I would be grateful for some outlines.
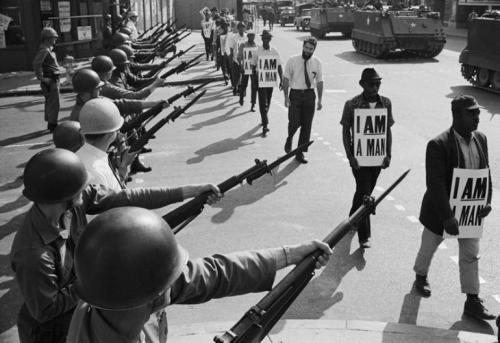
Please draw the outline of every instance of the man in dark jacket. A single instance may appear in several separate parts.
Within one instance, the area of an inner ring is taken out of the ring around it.
[[[452,104],[453,121],[451,127],[430,141],[427,146],[426,153],[426,181],[427,189],[423,198],[419,220],[424,226],[420,248],[413,268],[416,273],[416,288],[423,296],[431,296],[431,290],[427,277],[432,258],[438,247],[443,241],[444,231],[453,237],[460,234],[459,223],[450,204],[450,194],[454,175],[458,169],[489,169],[487,140],[485,135],[477,130],[479,122],[480,107],[472,96],[462,95],[453,99]],[[467,297],[464,308],[464,313],[485,320],[491,320],[496,318],[483,305],[483,301],[478,297],[479,291],[479,276],[478,272],[479,248],[479,238],[462,238],[458,237],[460,281],[462,293],[466,293]],[[492,193],[491,180],[491,175],[488,171],[489,192],[485,196],[487,200],[487,205],[478,210],[478,217],[482,219],[490,213]]]

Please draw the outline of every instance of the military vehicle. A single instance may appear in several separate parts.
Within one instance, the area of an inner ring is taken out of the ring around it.
[[[334,32],[341,32],[343,36],[350,37],[354,24],[354,8],[343,6],[339,6],[329,7],[324,6],[311,9],[311,20],[309,24],[311,35],[312,35],[318,38],[324,38],[327,33]]]
[[[281,27],[282,26],[284,26],[288,23],[294,23],[294,12],[292,8],[290,7],[286,7],[282,9],[280,13],[280,18],[279,18]]]
[[[446,39],[439,12],[432,12],[428,10],[388,10],[382,11],[365,9],[356,11],[354,15],[354,28],[352,34],[352,44],[356,51],[371,56],[378,58],[385,58],[391,51],[402,50],[411,53],[419,57],[432,58],[440,54],[446,42]]]
[[[467,46],[462,52],[459,58],[459,63],[461,63],[461,70],[463,77],[475,87],[494,92],[500,94],[500,42],[496,33],[500,32],[500,12],[495,15],[491,12],[487,12],[481,17],[468,21],[468,31]]]
[[[311,7],[314,5],[310,3],[305,3],[307,4],[300,4],[295,6],[295,12],[294,25],[298,31],[300,28],[304,31],[309,28],[309,24],[311,19]]]

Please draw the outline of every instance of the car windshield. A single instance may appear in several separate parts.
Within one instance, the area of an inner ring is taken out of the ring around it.
[[[309,10],[305,10],[302,12],[302,16],[310,16],[311,15],[311,11]]]

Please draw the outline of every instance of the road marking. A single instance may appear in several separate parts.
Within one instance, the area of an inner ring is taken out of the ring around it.
[[[324,138],[320,136],[319,138],[318,136],[318,140],[324,140]]]
[[[326,93],[346,93],[346,90],[325,90]]]
[[[324,141],[323,144],[326,145],[330,145],[330,143],[326,141]]]
[[[493,298],[499,303],[500,303],[500,296],[498,295],[492,295]]]
[[[347,163],[348,162],[350,161],[346,158],[343,158],[342,160]]]
[[[454,261],[457,265],[458,263],[458,256],[450,256],[450,260],[451,258],[453,262]]]
[[[390,201],[394,201],[395,200],[394,197],[390,196],[389,194],[387,197],[386,195],[386,200]]]
[[[344,155],[340,152],[336,152],[335,154],[340,157]]]
[[[145,182],[144,181],[143,179],[135,179],[135,181],[134,179],[135,183],[141,184]]]
[[[395,205],[395,208],[401,211],[405,211],[405,209],[403,205]]]
[[[406,218],[408,218],[410,222],[414,223],[418,223],[420,221],[414,216],[409,216]]]
[[[382,192],[386,190],[382,187],[378,186],[375,187],[376,190]]]
[[[319,134],[315,132],[313,132],[314,137],[315,136],[318,136]]]
[[[479,276],[479,280],[480,284],[482,284],[487,283],[483,278]]]

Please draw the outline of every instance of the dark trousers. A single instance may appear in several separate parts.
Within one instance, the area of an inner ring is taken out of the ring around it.
[[[212,52],[212,40],[209,38],[203,37],[205,45],[205,50],[207,61],[210,56],[211,56]]]
[[[241,72],[240,64],[233,61],[231,61],[232,69],[232,82],[233,88],[237,88],[239,83]]]
[[[58,77],[51,80],[50,84],[48,86],[45,82],[41,82],[41,87],[42,93],[45,98],[44,115],[44,119],[50,124],[57,124],[58,120],[58,116],[60,109],[60,101],[59,97],[60,91],[60,82]]]
[[[267,126],[269,122],[268,121],[268,113],[270,105],[271,99],[272,99],[273,87],[270,87],[266,88],[258,88],[259,109],[263,126]]]
[[[376,185],[377,180],[381,171],[381,167],[362,167],[358,170],[351,169],[355,178],[356,184],[356,191],[353,198],[352,205],[349,215],[352,215],[363,203],[363,199],[365,195],[371,195]],[[368,216],[366,220],[359,225],[358,230],[358,238],[361,243],[371,237],[371,232],[370,217]]]
[[[299,146],[310,141],[311,130],[315,109],[315,103],[316,95],[313,89],[308,90],[304,92],[292,89],[289,94],[290,104],[288,111],[288,117],[289,121],[288,126],[288,138],[292,139],[297,130],[301,127],[299,137],[298,146]],[[307,152],[307,148],[302,151]]]
[[[17,318],[17,324],[20,343],[65,343],[69,330],[71,320],[74,310],[74,308],[47,322],[41,323],[32,318],[25,304],[23,304]]]
[[[243,99],[246,95],[246,89],[248,85],[249,81],[249,78],[251,81],[251,105],[255,105],[256,101],[257,91],[256,82],[254,82],[254,79],[250,76],[252,75],[244,75],[242,72],[241,77],[241,88],[240,99]]]

